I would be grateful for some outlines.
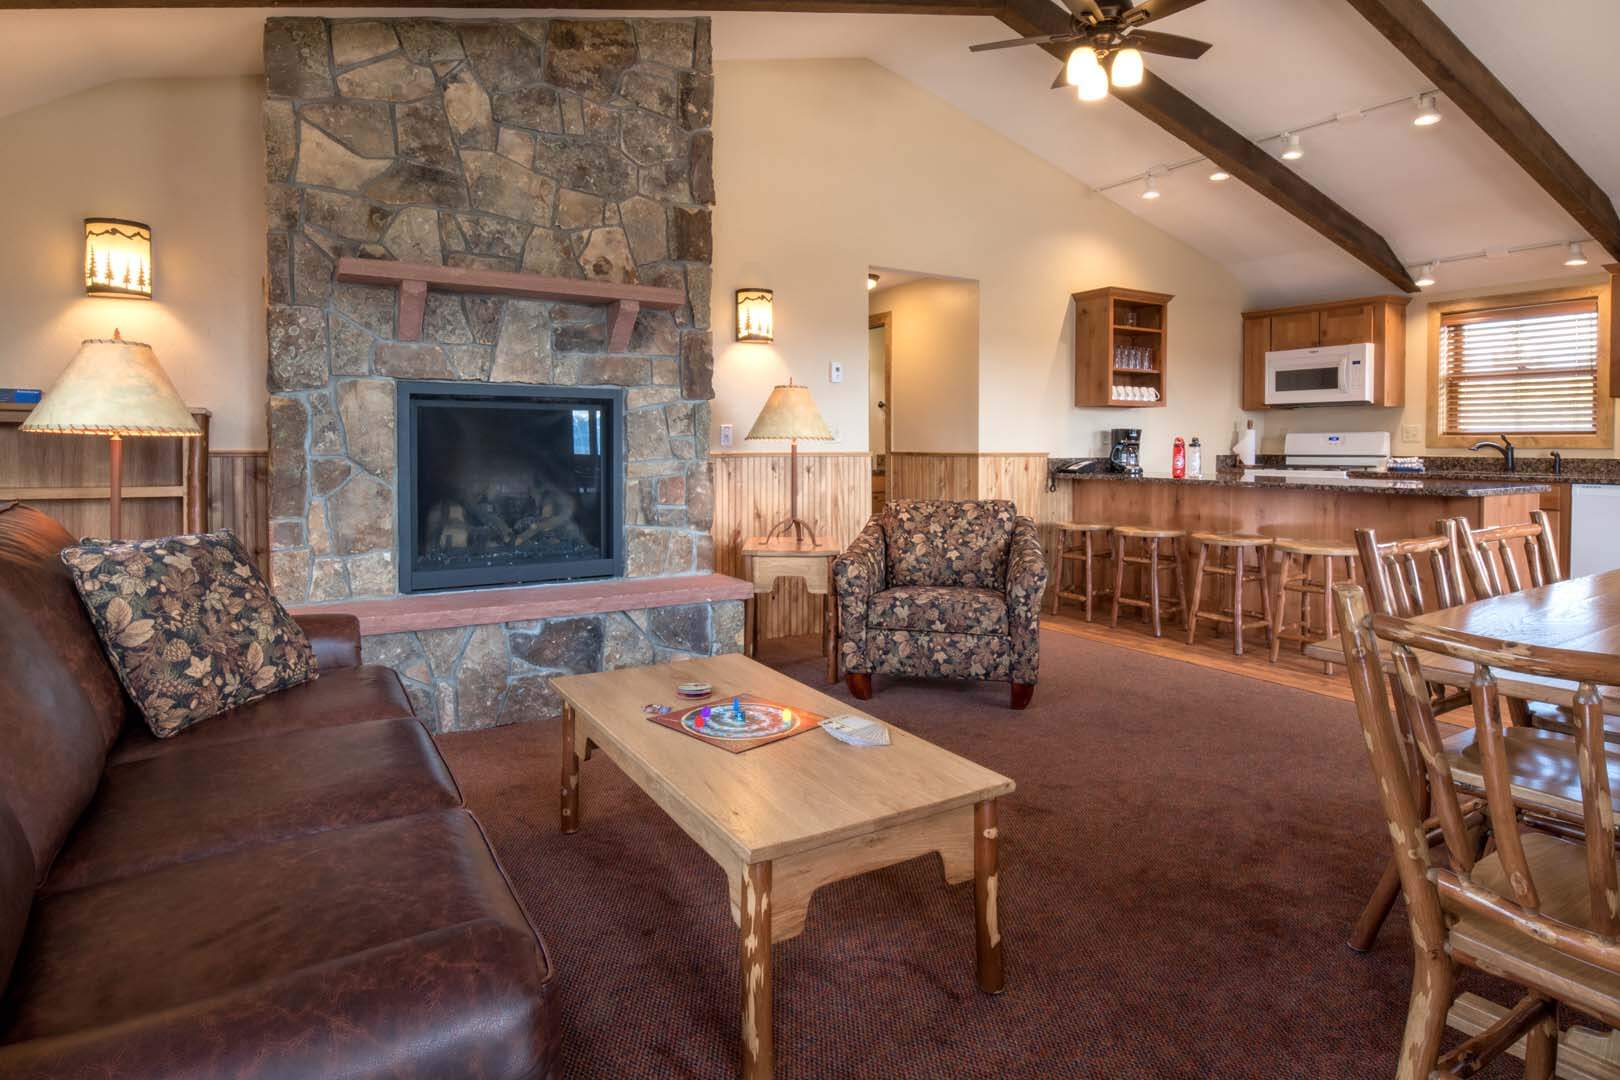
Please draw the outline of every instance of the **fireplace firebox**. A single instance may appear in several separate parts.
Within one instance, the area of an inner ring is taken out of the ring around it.
[[[401,593],[619,575],[623,572],[624,396],[623,389],[401,381],[397,385],[399,567]]]

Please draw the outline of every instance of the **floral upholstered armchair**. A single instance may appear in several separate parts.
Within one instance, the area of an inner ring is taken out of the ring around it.
[[[956,678],[1011,682],[1011,707],[1022,710],[1031,700],[1039,668],[1039,604],[1048,577],[1036,525],[1009,501],[899,501],[889,502],[835,562],[841,660],[851,694],[865,701],[872,693],[871,674]]]

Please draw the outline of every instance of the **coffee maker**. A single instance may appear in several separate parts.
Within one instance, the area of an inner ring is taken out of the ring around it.
[[[1109,460],[1110,471],[1131,476],[1141,476],[1143,471],[1140,465],[1140,429],[1122,428],[1111,429],[1111,448]]]

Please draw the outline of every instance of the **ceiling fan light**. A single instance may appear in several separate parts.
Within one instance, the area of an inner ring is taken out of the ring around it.
[[[1077,84],[1077,96],[1079,101],[1088,103],[1104,100],[1108,95],[1108,75],[1100,65],[1094,63],[1091,67],[1083,69],[1080,74],[1080,80]]]
[[[1128,88],[1138,86],[1142,83],[1144,75],[1144,65],[1142,55],[1137,49],[1127,46],[1114,53],[1110,66],[1110,77],[1113,86],[1117,88]]]
[[[868,291],[876,290],[881,275],[874,273],[869,273],[867,277],[867,282],[866,286]]]
[[[1569,243],[1567,256],[1564,262],[1565,267],[1581,267],[1588,264],[1588,260],[1584,253],[1582,242]]]
[[[1218,167],[1208,175],[1208,179],[1213,182],[1218,183],[1225,182],[1231,178],[1231,174],[1225,170]]]
[[[1421,127],[1431,126],[1438,123],[1442,120],[1442,116],[1438,109],[1435,94],[1424,94],[1414,99],[1415,111],[1412,121],[1413,125]]]
[[[1302,141],[1299,135],[1285,132],[1282,136],[1283,142],[1283,149],[1280,156],[1283,160],[1294,161],[1301,159],[1304,155]]]
[[[1421,267],[1414,283],[1421,288],[1433,286],[1436,282],[1435,276],[1436,262],[1428,262]]]
[[[1065,67],[1065,78],[1070,85],[1078,87],[1082,84],[1082,76],[1090,69],[1102,70],[1096,49],[1090,46],[1080,46],[1072,50],[1068,57]]]
[[[1144,187],[1139,196],[1145,200],[1155,200],[1161,197],[1161,192],[1157,189],[1155,178],[1150,172],[1144,178]]]

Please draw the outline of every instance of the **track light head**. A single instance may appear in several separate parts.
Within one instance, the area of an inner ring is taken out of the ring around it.
[[[1588,264],[1588,260],[1584,253],[1582,242],[1577,241],[1569,243],[1567,256],[1564,262],[1565,267],[1581,267]]]
[[[1154,175],[1150,172],[1144,178],[1144,186],[1140,196],[1143,200],[1155,200],[1161,197],[1161,193],[1157,188]]]
[[[1217,167],[1209,174],[1208,179],[1213,182],[1219,183],[1227,181],[1231,178],[1231,174],[1220,167]]]
[[[1296,134],[1285,132],[1282,136],[1283,148],[1280,156],[1283,160],[1294,161],[1301,159],[1304,155],[1301,137]]]
[[[1415,279],[1415,284],[1422,289],[1432,286],[1436,283],[1435,275],[1436,263],[1432,261],[1423,265]]]
[[[1442,121],[1442,116],[1438,109],[1436,95],[1431,93],[1421,95],[1414,99],[1414,115],[1412,121],[1413,126],[1425,127],[1434,125]]]

